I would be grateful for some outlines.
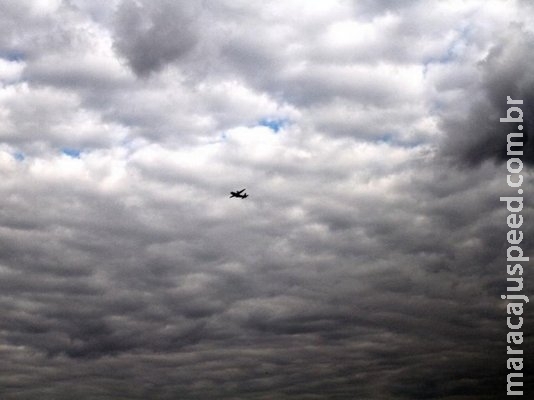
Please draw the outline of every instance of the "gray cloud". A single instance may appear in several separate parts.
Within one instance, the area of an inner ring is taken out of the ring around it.
[[[511,132],[518,132],[517,124],[507,123],[500,123],[499,119],[506,117],[507,110],[510,106],[506,104],[508,96],[514,99],[524,101],[523,111],[524,127],[523,133],[524,149],[523,162],[532,163],[534,154],[533,142],[530,137],[533,121],[532,111],[527,105],[534,100],[534,77],[529,67],[531,63],[530,56],[534,42],[532,33],[525,31],[520,25],[512,25],[509,29],[491,49],[485,59],[480,62],[479,67],[481,71],[481,84],[475,89],[480,94],[475,101],[464,101],[466,114],[460,118],[455,115],[445,115],[442,121],[443,127],[447,135],[444,147],[444,153],[467,165],[477,165],[486,160],[502,161],[507,159],[507,134]]]
[[[116,31],[116,46],[118,50],[128,61],[133,70],[140,75],[146,75],[163,67],[168,63],[178,60],[191,51],[198,39],[197,35],[201,28],[196,25],[200,10],[198,4],[183,1],[177,2],[163,0],[155,2],[133,2],[123,1],[118,8],[115,27]]]
[[[107,399],[498,399],[504,395],[507,370],[505,362],[506,311],[499,295],[506,293],[506,209],[498,198],[509,193],[502,164],[484,160],[502,160],[500,116],[506,95],[524,97],[527,119],[532,79],[528,65],[531,36],[521,4],[436,2],[433,10],[424,2],[264,2],[260,5],[230,1],[192,5],[181,2],[71,2],[5,3],[10,34],[0,39],[3,50],[16,51],[21,57],[0,53],[6,73],[0,71],[0,341],[0,398],[8,400]],[[525,196],[524,253],[532,254],[533,210]],[[229,191],[246,187],[251,196],[245,200],[228,199]],[[525,338],[532,334],[533,312],[525,306]],[[532,176],[526,167],[524,188],[532,187]],[[532,277],[525,272],[525,291],[531,293]],[[533,351],[528,339],[523,346],[526,360]],[[532,387],[532,375],[526,374],[525,392]]]

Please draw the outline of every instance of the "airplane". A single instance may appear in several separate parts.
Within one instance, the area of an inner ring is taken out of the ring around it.
[[[236,197],[239,198],[244,199],[248,197],[248,194],[244,193],[245,194],[241,194],[247,189],[242,189],[242,190],[234,192],[230,192],[231,194],[230,198]]]

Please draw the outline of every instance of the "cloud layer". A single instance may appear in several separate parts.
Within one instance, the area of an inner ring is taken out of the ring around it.
[[[525,100],[524,252],[532,255],[534,213],[528,200],[531,183],[533,96],[531,7],[527,2],[271,1],[262,2],[110,1],[52,1],[3,1],[0,17],[0,387],[1,399],[418,399],[477,400],[502,398],[506,389],[506,308],[499,295],[506,293],[506,207],[498,198],[514,194],[506,183],[506,133],[517,127],[498,122],[506,113],[506,95]],[[250,196],[247,200],[228,199],[229,191],[245,187]],[[534,314],[526,307],[524,335],[530,338]],[[532,292],[533,278],[525,271],[525,290]],[[526,360],[533,351],[530,339],[523,346]],[[526,375],[525,391],[532,387],[532,375]]]

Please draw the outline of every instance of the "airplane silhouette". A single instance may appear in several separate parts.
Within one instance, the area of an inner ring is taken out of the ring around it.
[[[248,194],[244,193],[245,194],[241,194],[247,189],[241,189],[243,190],[232,192],[230,192],[231,194],[230,198],[234,198],[233,197],[244,199],[248,197]]]

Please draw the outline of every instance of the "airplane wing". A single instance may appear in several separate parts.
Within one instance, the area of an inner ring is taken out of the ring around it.
[[[242,192],[246,190],[246,189],[247,188],[243,189],[237,192],[237,194],[241,194]]]

